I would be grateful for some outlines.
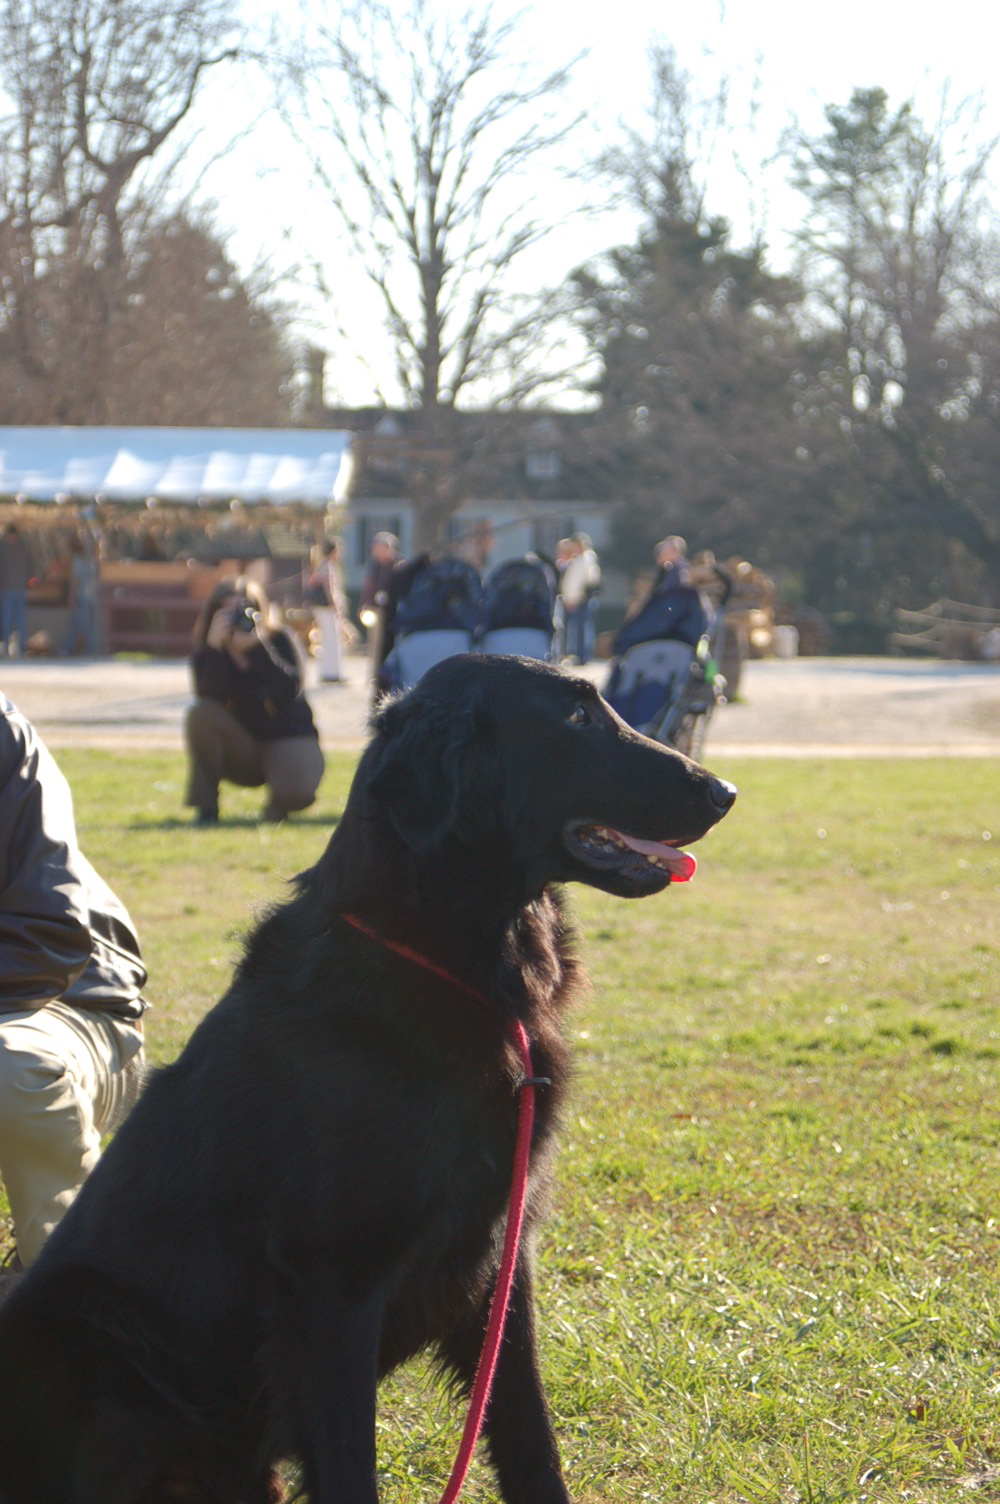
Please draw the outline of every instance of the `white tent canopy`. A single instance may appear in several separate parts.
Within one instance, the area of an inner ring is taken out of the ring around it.
[[[0,427],[0,495],[34,502],[88,500],[159,501],[191,504],[234,501],[278,505],[302,503],[321,508],[345,498],[350,470],[351,432],[313,429],[106,427],[37,427]]]

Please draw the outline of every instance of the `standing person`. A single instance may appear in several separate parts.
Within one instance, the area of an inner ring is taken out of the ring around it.
[[[85,539],[77,535],[70,542],[69,602],[70,617],[62,647],[63,656],[70,656],[78,651],[83,655],[92,656],[98,651],[98,634],[99,570],[93,543],[89,536]]]
[[[18,656],[23,657],[25,653],[27,609],[27,593],[31,570],[31,558],[25,541],[17,525],[12,522],[5,527],[0,545],[0,648],[7,657],[13,657],[13,639],[16,634]]]
[[[484,577],[489,567],[489,561],[495,546],[496,539],[492,525],[488,519],[479,519],[457,545],[455,551],[459,557],[476,569],[480,576]]]
[[[132,1105],[141,1082],[145,971],[135,930],[126,910],[79,850],[70,787],[30,722],[0,693],[0,1169],[13,1217],[17,1253],[4,1272],[4,1280],[31,1264],[100,1156],[101,1139]]]
[[[398,537],[389,531],[379,531],[373,537],[368,564],[362,582],[359,599],[359,619],[366,632],[373,677],[377,674],[380,665],[389,650],[384,645],[389,586],[394,569],[400,558],[400,545]]]
[[[600,588],[601,576],[600,566],[590,538],[586,533],[579,532],[570,540],[564,540],[568,545],[566,562],[562,570],[560,585],[565,639],[564,643],[565,655],[570,662],[580,664],[588,663],[593,656],[594,636],[592,603]]]
[[[219,817],[219,785],[222,780],[246,787],[268,786],[268,797],[261,818],[274,823],[314,802],[325,764],[311,710],[303,690],[303,673],[298,651],[287,631],[266,627],[267,601],[261,588],[247,579],[221,579],[209,597],[196,626],[191,665],[196,700],[187,713],[184,729],[190,764],[185,804],[196,809],[195,824],[216,824]]]
[[[554,640],[553,653],[555,662],[562,662],[567,655],[565,613],[562,592],[562,579],[566,568],[575,551],[574,539],[566,537],[559,540],[556,547],[554,562],[555,574],[554,627]]]
[[[342,673],[341,655],[354,630],[350,622],[347,601],[341,574],[339,539],[332,539],[324,545],[321,559],[307,583],[306,600],[311,605],[319,636],[319,680],[326,683],[344,684],[347,680]]]
[[[384,606],[390,578],[394,567],[400,557],[399,539],[392,532],[380,531],[375,534],[372,541],[369,560],[362,582],[359,599],[359,616],[367,630],[374,626],[374,614],[380,606]]]

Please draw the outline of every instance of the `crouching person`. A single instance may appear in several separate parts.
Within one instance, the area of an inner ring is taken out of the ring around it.
[[[10,1204],[17,1249],[0,1274],[0,1295],[21,1270],[32,1263],[100,1156],[102,1137],[120,1121],[136,1097],[141,1081],[145,971],[135,930],[124,907],[79,850],[70,787],[30,722],[0,693],[0,1173]]]
[[[267,603],[260,588],[248,580],[221,580],[206,603],[196,628],[191,667],[196,699],[188,711],[185,726],[189,771],[185,803],[195,809],[195,824],[210,825],[219,819],[219,784],[224,781],[247,787],[267,786],[268,794],[261,818],[276,822],[314,802],[325,765],[309,703],[304,694],[301,660],[288,632],[266,626]]]

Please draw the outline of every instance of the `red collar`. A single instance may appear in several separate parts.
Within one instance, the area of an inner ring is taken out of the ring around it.
[[[399,955],[451,984],[484,1004],[488,1001],[483,994],[461,979],[432,961],[420,953],[401,943],[386,938],[371,926],[354,914],[342,914],[344,921],[383,947]]]
[[[345,913],[340,916],[344,921],[376,943],[431,973],[487,1006],[489,1002],[485,995],[462,979],[405,944],[388,939],[365,921],[354,915]],[[528,1086],[551,1086],[551,1079],[542,1077],[533,1077],[529,1038],[523,1024],[519,1019],[515,1018],[508,1023],[508,1032],[518,1050],[525,1073],[524,1079],[519,1083],[519,1089]]]

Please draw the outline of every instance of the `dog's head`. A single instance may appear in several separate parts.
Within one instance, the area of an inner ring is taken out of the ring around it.
[[[376,739],[367,759],[366,791],[410,852],[424,857],[447,848],[464,868],[476,856],[499,879],[507,878],[523,896],[535,896],[550,883],[579,881],[625,897],[647,895],[691,876],[696,862],[680,848],[698,840],[727,813],[737,795],[734,787],[691,761],[628,728],[587,680],[534,661],[502,656],[461,655],[436,666],[412,691],[385,705],[375,719]]]

